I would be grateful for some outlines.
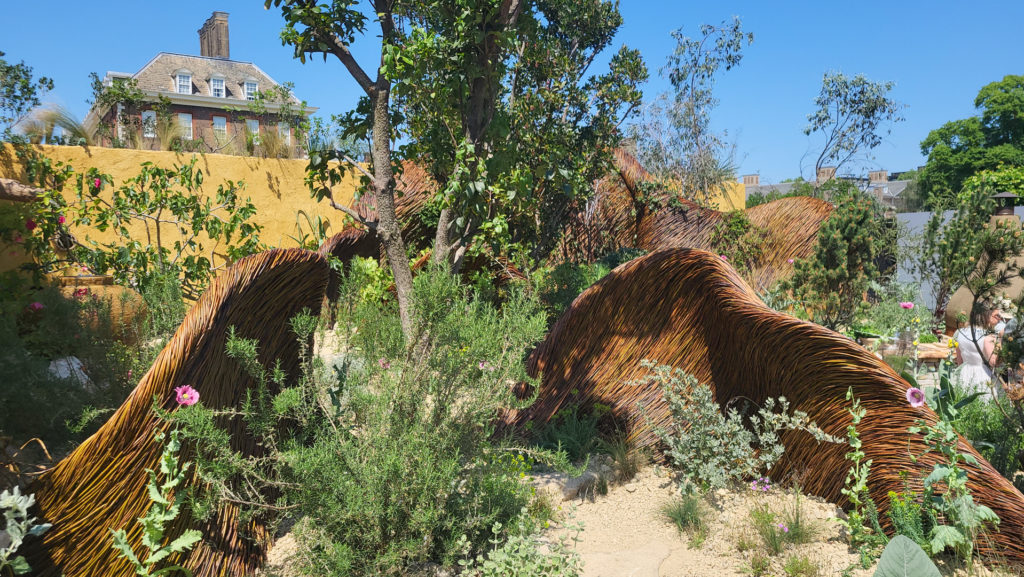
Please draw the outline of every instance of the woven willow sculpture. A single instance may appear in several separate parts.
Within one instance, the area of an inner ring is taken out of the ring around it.
[[[125,529],[136,551],[141,551],[141,529],[135,519],[144,515],[149,505],[146,469],[157,469],[162,447],[154,441],[154,429],[162,426],[151,410],[154,396],[162,400],[165,410],[176,407],[174,387],[190,384],[200,392],[202,402],[213,409],[238,408],[253,382],[225,352],[228,328],[234,326],[238,337],[259,340],[260,360],[267,364],[279,359],[287,375],[299,374],[299,342],[287,323],[305,308],[318,313],[327,287],[328,269],[325,259],[316,253],[297,249],[273,250],[239,260],[210,284],[129,398],[97,432],[28,488],[36,495],[39,516],[54,525],[42,538],[27,545],[26,555],[37,576],[115,577],[135,574],[111,547],[110,529]],[[207,523],[197,523],[183,513],[167,534],[172,539],[188,526],[203,531],[203,540],[182,562],[198,577],[250,575],[262,562],[269,537],[262,523],[256,521],[240,527],[237,508],[223,505]],[[234,448],[250,455],[258,450],[240,420],[226,418],[222,424],[232,432]],[[181,460],[190,459],[186,449]]]
[[[803,410],[827,432],[843,438],[850,422],[845,395],[850,386],[868,412],[859,429],[867,458],[874,460],[869,481],[872,496],[883,512],[888,509],[888,491],[900,491],[903,486],[898,474],[906,470],[916,480],[937,461],[934,453],[913,461],[925,448],[920,435],[909,437],[906,429],[920,419],[935,422],[936,416],[928,407],[911,408],[904,396],[909,385],[888,366],[853,341],[817,325],[786,316],[764,306],[730,266],[712,253],[686,249],[665,249],[627,263],[580,295],[529,359],[529,371],[543,378],[537,404],[510,419],[512,423],[547,422],[564,405],[602,403],[611,407],[621,424],[626,422],[631,439],[642,447],[658,443],[651,427],[666,427],[671,419],[659,389],[629,384],[647,371],[639,365],[643,358],[683,369],[711,386],[720,405],[742,396],[760,405],[768,397],[786,396],[794,410]],[[1024,497],[965,441],[961,439],[959,448],[976,456],[981,465],[970,470],[970,486],[977,502],[991,507],[1002,520],[990,543],[981,542],[982,553],[1003,553],[1014,564],[1024,564]],[[772,472],[775,479],[798,473],[803,490],[844,505],[840,491],[850,464],[844,456],[849,447],[842,444],[819,444],[804,433],[784,434],[785,456]],[[645,407],[647,418],[642,417],[639,406]]]

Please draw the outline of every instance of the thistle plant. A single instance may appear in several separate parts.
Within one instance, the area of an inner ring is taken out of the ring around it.
[[[51,527],[49,523],[36,524],[37,518],[29,516],[28,511],[35,503],[34,495],[21,495],[19,487],[15,486],[12,491],[4,490],[0,495],[0,509],[3,513],[5,524],[3,532],[6,536],[5,540],[0,540],[0,574],[5,574],[6,569],[12,571],[14,575],[22,575],[30,572],[31,568],[23,556],[14,556],[26,536],[39,536]]]
[[[868,411],[860,405],[859,398],[853,398],[852,387],[847,390],[846,400],[852,400],[852,406],[847,409],[853,421],[847,428],[848,443],[851,449],[845,457],[853,463],[850,469],[841,492],[849,501],[851,508],[846,519],[839,519],[839,524],[844,527],[852,546],[859,551],[862,565],[866,567],[877,554],[880,547],[886,543],[886,538],[878,523],[876,506],[868,492],[868,477],[873,460],[865,459],[866,455],[863,450],[857,427]]]
[[[163,545],[167,524],[174,521],[180,512],[180,505],[174,493],[183,481],[191,463],[179,464],[178,455],[180,449],[179,432],[173,429],[160,459],[160,470],[164,482],[158,482],[156,471],[147,470],[150,478],[148,490],[152,504],[145,516],[138,519],[143,528],[142,544],[148,550],[142,560],[133,550],[126,533],[123,529],[112,530],[113,546],[133,567],[137,576],[154,577],[178,571],[190,577],[193,573],[179,565],[171,565],[157,569],[158,565],[165,561],[172,555],[190,550],[202,537],[202,532],[189,528],[167,545]],[[156,439],[161,443],[166,436],[157,430]]]

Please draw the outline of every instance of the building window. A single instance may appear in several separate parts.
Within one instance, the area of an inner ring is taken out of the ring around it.
[[[179,113],[178,116],[179,126],[181,127],[182,137],[189,140],[193,139],[193,132],[192,115],[188,113]]]
[[[154,138],[157,136],[156,127],[156,112],[152,110],[142,111],[142,123],[143,137],[148,138]]]
[[[176,87],[176,92],[180,94],[192,94],[191,79],[191,74],[179,73],[176,78],[177,78]]]
[[[212,126],[214,134],[218,137],[222,138],[226,137],[227,133],[227,128],[226,117],[218,116],[212,116]]]
[[[257,82],[253,81],[245,81],[244,86],[246,99],[249,101],[253,101],[256,99],[256,95],[258,88]]]
[[[259,121],[256,119],[247,119],[245,120],[247,134],[251,135],[252,143],[258,145],[259,143]]]
[[[278,122],[278,133],[280,137],[284,144],[289,146],[291,145],[291,141],[290,126],[285,122]]]
[[[210,82],[211,84],[211,96],[219,98],[225,98],[225,82],[223,78],[212,78]]]

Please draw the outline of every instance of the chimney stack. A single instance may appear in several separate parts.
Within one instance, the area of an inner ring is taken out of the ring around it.
[[[817,172],[816,176],[816,180],[819,185],[831,180],[835,177],[836,167],[826,166],[822,166]]]
[[[208,57],[230,59],[228,24],[228,12],[215,11],[207,20],[199,31],[200,45],[201,55]]]
[[[751,175],[744,175],[742,178],[743,184],[746,186],[759,186],[759,174],[753,174]]]
[[[888,172],[885,170],[879,170],[875,171],[869,171],[869,180],[871,184],[879,184],[884,183],[888,181]]]

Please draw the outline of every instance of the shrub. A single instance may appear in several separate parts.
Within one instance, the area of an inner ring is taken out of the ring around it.
[[[789,529],[769,507],[762,503],[755,507],[751,512],[751,517],[756,531],[770,554],[777,555],[783,551],[788,540],[787,536]]]
[[[28,512],[35,502],[34,495],[21,495],[19,487],[15,486],[12,491],[4,490],[0,495],[0,510],[5,521],[3,529],[6,543],[0,544],[0,574],[5,574],[8,569],[15,575],[29,574],[31,568],[23,556],[15,556],[23,541],[26,536],[38,537],[51,527],[49,523],[37,524],[37,518],[29,516]]]
[[[672,417],[672,429],[667,431],[658,427],[655,431],[666,447],[666,455],[682,476],[682,489],[687,492],[723,488],[747,479],[763,476],[778,461],[784,450],[778,439],[781,430],[802,430],[814,436],[817,440],[836,442],[799,411],[790,414],[788,402],[783,398],[766,400],[765,405],[749,416],[751,430],[745,427],[743,418],[737,409],[731,408],[724,414],[714,399],[711,389],[683,371],[645,361],[644,366],[653,369],[653,373],[642,379],[641,383],[654,383],[660,386]]]
[[[794,556],[787,557],[783,570],[788,577],[817,577],[819,573],[819,567],[806,556]]]
[[[594,412],[582,412],[578,406],[573,405],[558,412],[552,420],[539,431],[536,440],[537,445],[542,448],[554,451],[565,451],[571,462],[578,463],[583,462],[601,446],[598,428],[599,416]]]
[[[817,531],[815,526],[805,516],[803,507],[801,502],[802,494],[798,487],[793,492],[788,506],[784,508],[780,516],[781,522],[788,530],[784,532],[785,540],[790,543],[797,544],[801,544],[810,543],[814,538]]]
[[[568,529],[574,532],[568,537],[562,537],[551,544],[544,544],[535,536],[530,536],[528,531],[523,528],[507,540],[502,538],[504,532],[500,523],[496,523],[492,528],[492,548],[485,554],[477,555],[475,559],[460,559],[459,563],[463,568],[461,575],[468,577],[531,577],[538,576],[561,577],[576,577],[582,574],[583,564],[579,555],[574,549],[575,543],[580,540],[578,535],[583,529],[582,524],[569,524]],[[470,545],[463,540],[462,545],[468,547]]]
[[[600,438],[598,444],[599,451],[610,456],[614,464],[617,481],[621,483],[633,479],[647,462],[648,456],[645,451],[632,446],[626,434],[620,431],[613,435],[611,439]]]
[[[339,315],[338,332],[347,356],[332,379],[316,358],[308,358],[302,375],[287,375],[261,366],[257,359],[257,343],[231,338],[228,353],[256,378],[256,388],[242,408],[248,428],[268,455],[253,461],[238,458],[228,447],[226,434],[213,426],[215,416],[200,403],[173,413],[198,448],[197,468],[221,498],[263,503],[261,511],[288,509],[304,516],[311,526],[299,544],[303,570],[312,575],[391,575],[430,560],[450,567],[458,559],[479,556],[497,539],[504,540],[537,529],[538,520],[529,518],[532,489],[520,481],[531,466],[518,449],[493,438],[496,418],[505,408],[525,406],[514,394],[510,383],[531,381],[524,371],[524,354],[542,336],[546,321],[537,301],[514,289],[500,308],[477,298],[448,274],[430,270],[416,277],[414,294],[419,315],[411,352],[406,349],[394,303],[366,302],[350,278],[342,283],[340,305],[352,314]],[[317,320],[306,316],[292,321],[302,342],[315,330]],[[231,491],[244,491],[247,484],[257,488],[233,498]]]

